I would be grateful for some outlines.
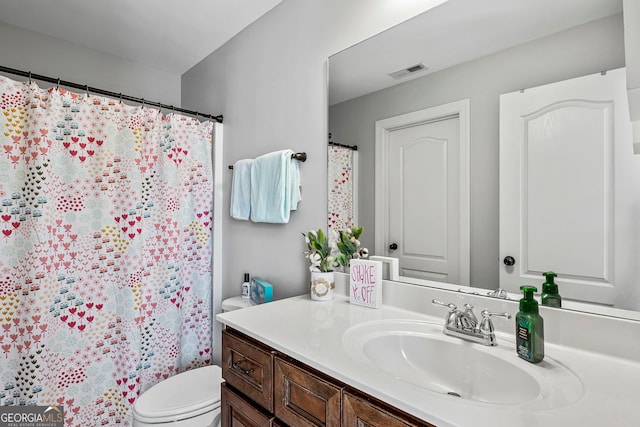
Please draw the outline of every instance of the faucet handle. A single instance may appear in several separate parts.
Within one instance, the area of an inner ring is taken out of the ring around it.
[[[481,312],[483,319],[488,319],[491,317],[501,317],[507,319],[507,320],[512,318],[511,314],[506,312],[504,313],[498,313],[490,312],[486,309]]]
[[[508,295],[507,291],[499,287],[493,291],[487,292],[487,296],[490,296],[495,298],[504,299],[508,299]]]
[[[507,319],[511,319],[511,314],[507,313],[496,313],[490,312],[486,309],[481,312],[482,320],[478,329],[478,330],[485,335],[494,335],[494,329],[493,324],[491,321],[491,317],[501,317]]]
[[[446,307],[453,311],[457,309],[457,307],[455,304],[451,303],[445,303],[441,301],[436,299],[432,299],[432,304],[434,305],[438,305]]]
[[[493,346],[497,345],[495,337],[494,327],[490,317],[501,317],[507,319],[511,319],[511,314],[507,313],[496,313],[490,312],[486,309],[481,312],[482,320],[479,326],[478,331],[484,336],[487,341],[488,345]]]
[[[461,314],[457,309],[456,305],[452,303],[445,303],[436,299],[432,299],[432,304],[436,305],[440,305],[449,309],[449,311],[446,317],[445,324],[445,328],[448,326],[454,326],[456,325]]]

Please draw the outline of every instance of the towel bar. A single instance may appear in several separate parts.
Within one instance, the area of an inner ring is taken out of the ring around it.
[[[291,158],[303,162],[305,162],[307,158],[307,154],[304,152],[298,152],[300,153],[295,153],[291,155]],[[229,165],[228,167],[231,171],[233,169],[233,165]]]

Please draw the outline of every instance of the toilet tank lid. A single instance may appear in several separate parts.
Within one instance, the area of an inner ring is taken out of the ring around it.
[[[239,296],[228,298],[223,300],[221,306],[222,310],[226,312],[244,308],[246,308],[257,304],[248,298],[243,298]]]
[[[196,416],[219,407],[220,401],[220,386],[223,380],[220,366],[211,365],[205,367],[193,369],[176,375],[158,383],[142,394],[134,405],[134,417],[141,421],[150,422],[161,422],[177,420],[182,415]]]

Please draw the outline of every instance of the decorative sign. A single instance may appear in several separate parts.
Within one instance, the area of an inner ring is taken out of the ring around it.
[[[381,261],[356,260],[352,259],[350,263],[350,303],[373,308],[380,308],[382,305],[382,276],[383,266]]]

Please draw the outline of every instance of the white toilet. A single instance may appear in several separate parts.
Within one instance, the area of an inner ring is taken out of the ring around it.
[[[139,397],[134,407],[133,427],[158,427],[163,425],[181,427],[220,427],[220,385],[222,381],[222,375],[220,366],[211,365],[205,367],[189,370],[169,378],[153,386]]]
[[[133,411],[133,427],[219,427],[221,422],[220,395],[220,384],[223,382],[221,368],[215,365],[189,370],[169,378],[153,386],[138,398]],[[249,299],[244,299],[240,297],[233,297],[222,301],[222,311],[230,311],[247,307],[255,304]]]

